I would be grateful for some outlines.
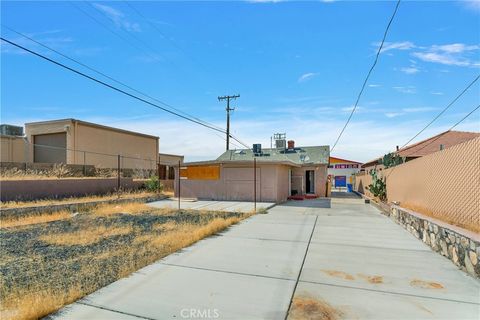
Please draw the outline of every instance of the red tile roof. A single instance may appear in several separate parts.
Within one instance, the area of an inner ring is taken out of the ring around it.
[[[432,137],[409,146],[404,147],[397,152],[401,157],[419,157],[427,155],[440,150],[440,144],[445,149],[458,144],[462,143],[480,136],[480,133],[471,132],[455,131],[447,131]]]
[[[480,133],[475,132],[453,131],[446,131],[430,138],[400,149],[397,153],[402,157],[419,157],[427,155],[435,152],[440,150],[441,143],[445,149],[453,146],[470,140],[475,138],[480,137]],[[378,164],[382,157],[369,161],[362,165],[362,168],[369,167]]]

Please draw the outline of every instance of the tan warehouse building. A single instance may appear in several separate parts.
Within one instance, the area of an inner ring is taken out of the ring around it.
[[[73,119],[56,120],[27,123],[25,124],[26,138],[28,144],[24,162],[47,163],[60,163],[84,165],[93,165],[100,168],[116,168],[118,164],[118,155],[121,155],[121,168],[155,169],[158,161],[159,145],[159,137],[144,134]]]

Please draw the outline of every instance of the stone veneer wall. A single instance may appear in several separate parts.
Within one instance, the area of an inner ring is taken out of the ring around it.
[[[404,227],[417,238],[421,240],[435,251],[451,260],[459,268],[473,276],[480,279],[480,235],[462,229],[442,222],[435,219],[428,218],[416,213],[398,206],[392,205],[390,215],[392,219]]]

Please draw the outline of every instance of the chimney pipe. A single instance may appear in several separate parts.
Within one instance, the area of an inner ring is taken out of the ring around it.
[[[289,140],[288,143],[288,149],[291,150],[295,148],[295,144],[294,140]]]
[[[399,151],[399,146],[397,144],[396,149],[396,151]]]

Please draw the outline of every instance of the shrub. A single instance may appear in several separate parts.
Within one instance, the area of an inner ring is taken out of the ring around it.
[[[395,166],[403,163],[404,161],[405,160],[396,153],[392,152],[392,153],[385,154],[383,158],[382,159],[382,163],[385,167],[386,168],[394,167]]]
[[[151,176],[150,179],[145,182],[145,186],[147,190],[154,192],[158,191],[159,192],[163,190],[163,186],[160,182],[157,176]]]
[[[372,178],[372,183],[368,186],[368,190],[376,197],[378,197],[381,201],[385,201],[387,199],[386,188],[386,179],[382,177],[378,177],[377,174],[376,170],[372,170],[371,174]]]

